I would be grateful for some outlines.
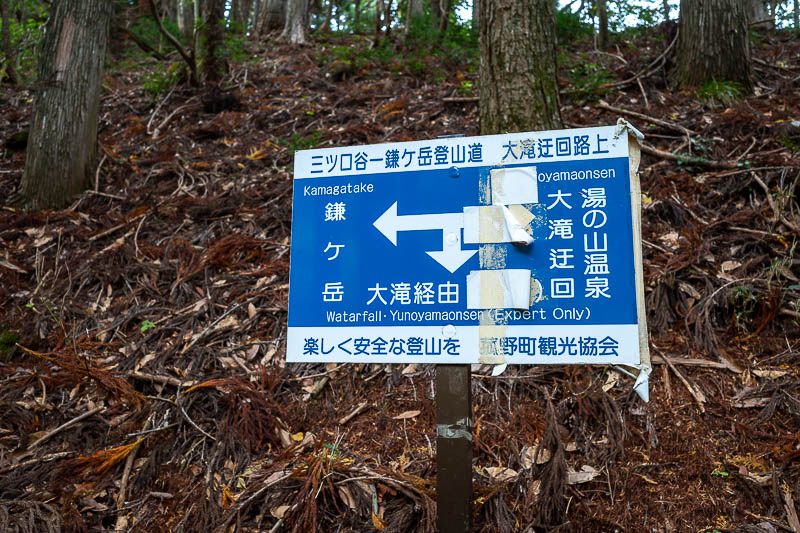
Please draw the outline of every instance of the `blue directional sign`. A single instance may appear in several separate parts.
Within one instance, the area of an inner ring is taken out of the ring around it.
[[[298,151],[295,160],[287,357],[288,362],[405,362],[454,363],[499,362],[532,364],[553,363],[640,364],[639,338],[643,312],[637,306],[637,275],[641,283],[641,268],[637,268],[628,138],[625,128],[592,128]]]

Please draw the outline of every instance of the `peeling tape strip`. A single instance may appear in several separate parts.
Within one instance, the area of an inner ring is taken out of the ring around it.
[[[458,420],[455,424],[437,424],[437,437],[446,438],[463,438],[472,441],[472,435],[470,429],[472,422],[470,418]]]
[[[471,271],[467,277],[467,309],[526,309],[530,308],[531,288],[531,271],[527,269],[503,269],[501,270],[485,270]]]
[[[494,169],[490,171],[491,179],[491,203],[495,205],[501,205],[531,203],[538,203],[538,189],[537,170],[534,166]]]
[[[521,205],[515,204],[507,207],[503,205],[483,206],[472,206],[464,207],[464,232],[463,243],[470,244],[511,243],[529,245],[534,241],[529,232],[530,223],[534,219],[534,215]]]

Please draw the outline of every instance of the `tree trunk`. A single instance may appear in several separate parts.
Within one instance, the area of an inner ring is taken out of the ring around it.
[[[385,24],[385,36],[389,39],[391,32],[391,22],[392,4],[392,0],[385,0],[384,20]]]
[[[451,10],[452,10],[452,0],[440,0],[440,15],[438,27],[439,29],[439,38],[442,39],[446,33],[448,28]]]
[[[430,0],[431,12],[433,18],[438,25],[441,19],[441,12],[442,12],[440,0]]]
[[[262,0],[255,0],[251,20],[251,24],[252,26],[250,35],[253,37],[259,36],[262,11]]]
[[[264,5],[262,8],[263,14],[260,34],[265,34],[270,32],[284,29],[286,24],[286,0],[264,0]]]
[[[668,0],[662,0],[662,10],[664,17],[664,21],[666,22],[670,20],[670,6]]]
[[[375,0],[375,32],[373,44],[373,47],[378,48],[380,41],[381,30],[382,24],[381,22],[383,10],[383,0]]]
[[[334,0],[328,0],[325,17],[322,23],[318,29],[322,32],[330,32],[330,25],[332,18],[334,4]]]
[[[793,15],[794,23],[794,27],[796,32],[800,33],[800,0],[794,0],[794,11]]]
[[[361,0],[354,0],[354,21],[353,25],[354,31],[353,33],[359,33],[359,22],[360,14]]]
[[[194,29],[195,23],[193,7],[190,0],[178,0],[178,27],[181,34],[187,41],[191,41],[194,34]]]
[[[286,22],[282,37],[292,44],[305,44],[308,42],[309,10],[309,0],[289,0],[287,9]]]
[[[2,43],[6,66],[6,73],[10,82],[14,85],[19,85],[20,81],[16,68],[17,59],[15,50],[11,43],[10,20],[8,10],[8,0],[0,0],[0,17],[2,21]]]
[[[406,23],[405,31],[406,35],[410,31],[414,24],[415,19],[423,15],[423,0],[408,0],[407,4]]]
[[[472,5],[472,12],[471,17],[472,31],[476,34],[479,30],[480,23],[479,10],[479,2],[484,0],[473,0]]]
[[[598,46],[601,51],[608,47],[608,24],[606,0],[597,0],[598,26]]]
[[[482,0],[479,5],[480,30],[480,129],[482,134],[553,129],[562,127],[558,95],[556,60],[555,9],[553,0]]]
[[[206,17],[204,23],[205,47],[205,56],[203,64],[203,71],[207,82],[216,83],[222,78],[224,71],[224,61],[222,55],[223,51],[224,37],[223,27],[224,17],[225,0],[208,0],[206,7]]]
[[[679,86],[698,86],[710,80],[735,82],[739,83],[745,91],[750,92],[753,86],[749,47],[748,28],[748,19],[745,5],[739,0],[681,0],[678,41],[677,45],[675,66],[672,73],[672,82]]]
[[[35,209],[60,207],[66,204],[72,196],[81,192],[88,186],[94,173],[101,84],[110,23],[114,5],[106,0],[60,0],[52,5],[38,69],[40,83],[35,99],[24,172],[19,189],[24,204]]]
[[[747,0],[747,13],[749,18],[749,22],[755,27],[762,30],[766,30],[770,29],[770,17],[767,10],[767,7],[764,0]]]
[[[251,19],[251,15],[253,8],[253,0],[241,0],[242,8],[241,21],[240,19],[242,33],[246,35]]]

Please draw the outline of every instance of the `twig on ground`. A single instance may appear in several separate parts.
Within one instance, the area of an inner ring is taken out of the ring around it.
[[[60,432],[95,414],[105,409],[105,407],[96,407],[76,417],[61,425],[34,441],[28,448],[30,450],[49,439]]]
[[[694,387],[683,375],[665,354],[657,347],[654,344],[653,347],[661,356],[663,360],[681,381],[695,400],[702,414],[705,413],[705,409],[704,404],[706,400],[703,394]]]
[[[368,401],[365,400],[358,404],[355,409],[345,416],[339,419],[338,422],[340,425],[344,425],[356,416],[365,410],[369,405]]]
[[[697,133],[677,123],[666,121],[640,113],[613,106],[602,100],[595,106],[602,109],[631,116],[637,118],[683,133],[685,135],[697,135]]]

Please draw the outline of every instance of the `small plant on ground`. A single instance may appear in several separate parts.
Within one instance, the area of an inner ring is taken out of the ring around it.
[[[697,98],[709,105],[713,107],[720,104],[729,106],[737,99],[743,95],[743,89],[740,83],[729,81],[720,81],[712,80],[704,84],[702,88],[698,89],[696,93]]]

